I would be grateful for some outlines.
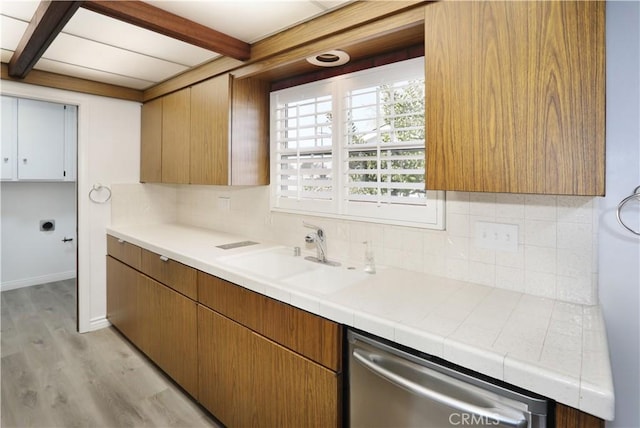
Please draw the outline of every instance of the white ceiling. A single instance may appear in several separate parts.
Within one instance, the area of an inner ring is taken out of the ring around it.
[[[74,15],[36,64],[34,69],[47,71],[142,90],[198,65],[216,58],[219,54],[80,8]],[[198,1],[147,1],[147,3],[249,43],[253,43],[299,23],[303,22],[347,4],[353,0],[202,0]],[[0,3],[1,49],[1,62],[8,63],[40,1],[1,1]]]

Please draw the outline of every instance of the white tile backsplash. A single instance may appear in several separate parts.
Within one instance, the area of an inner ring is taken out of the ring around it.
[[[143,185],[138,183],[126,184],[118,184],[114,183],[111,187],[112,193],[111,202],[111,222],[113,226],[146,223],[171,223],[176,222],[178,217],[177,190],[174,185],[147,184]]]
[[[446,231],[438,231],[291,214],[269,211],[269,186],[232,188],[219,186],[180,186],[145,184],[113,185],[112,217],[114,224],[149,222],[175,222],[201,227],[217,229],[287,245],[302,247],[303,251],[314,251],[303,240],[309,230],[302,225],[303,220],[324,227],[327,237],[330,257],[362,263],[364,252],[363,241],[373,241],[376,263],[461,280],[582,304],[597,304],[597,258],[595,252],[598,231],[597,198],[586,197],[450,192],[446,194]],[[493,251],[475,247],[475,221],[518,224],[518,252]],[[229,199],[229,209],[218,202],[220,197]]]

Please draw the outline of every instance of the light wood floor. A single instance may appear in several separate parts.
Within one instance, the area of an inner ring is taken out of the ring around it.
[[[218,427],[215,421],[113,328],[82,334],[76,332],[76,297],[75,280],[69,280],[1,292],[1,427]]]

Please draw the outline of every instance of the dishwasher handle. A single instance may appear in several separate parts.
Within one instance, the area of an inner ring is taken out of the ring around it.
[[[475,414],[500,423],[501,424],[517,428],[523,428],[527,426],[527,420],[524,414],[513,410],[519,414],[520,418],[506,415],[498,408],[485,408],[469,403],[457,399],[426,387],[399,375],[385,368],[374,362],[372,357],[387,358],[377,354],[371,353],[361,349],[353,349],[353,357],[360,363],[375,373],[393,383],[417,395],[431,400],[464,413]],[[411,369],[415,370],[412,366],[417,365],[408,361],[403,360],[402,363]],[[430,370],[424,367],[419,366],[421,370]]]

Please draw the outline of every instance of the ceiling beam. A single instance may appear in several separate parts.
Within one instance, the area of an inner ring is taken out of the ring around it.
[[[83,1],[41,1],[18,45],[10,60],[9,65],[8,72],[11,77],[18,78],[23,78],[27,75],[62,29],[80,6]]]
[[[197,23],[141,1],[112,1],[88,0],[83,2],[82,7],[97,13],[105,15],[182,41],[190,44],[195,45],[238,60],[244,61],[250,58],[251,49],[249,44],[245,42]]]

